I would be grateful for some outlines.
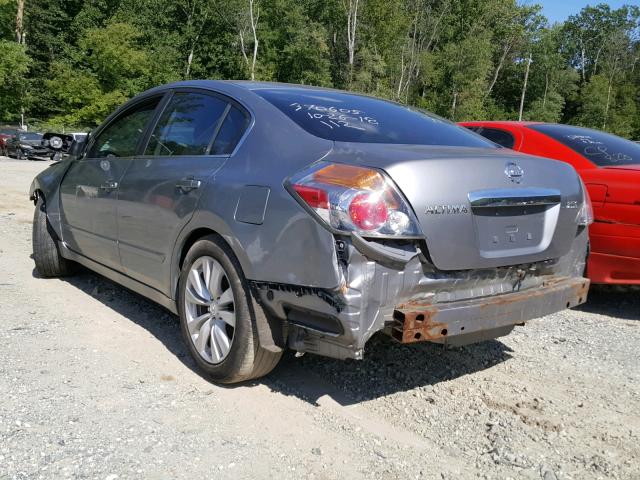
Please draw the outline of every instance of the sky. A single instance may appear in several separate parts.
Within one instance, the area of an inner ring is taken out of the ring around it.
[[[552,22],[561,22],[565,20],[571,15],[578,13],[584,6],[591,5],[593,6],[599,3],[607,3],[613,8],[618,8],[624,4],[632,5],[640,3],[640,0],[597,0],[593,1],[577,0],[522,0],[518,3],[527,4],[539,4],[543,6],[543,14]]]

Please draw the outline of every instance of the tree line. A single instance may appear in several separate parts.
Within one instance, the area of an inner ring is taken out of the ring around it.
[[[366,93],[421,107],[455,121],[478,119],[517,119],[569,123],[606,130],[628,138],[640,139],[640,7],[629,5],[614,10],[606,4],[585,7],[562,23],[551,24],[541,13],[541,6],[505,0],[0,0],[0,121],[16,122],[23,116],[30,123],[66,129],[97,126],[118,104],[147,88],[172,81],[193,78],[265,80],[326,86]]]

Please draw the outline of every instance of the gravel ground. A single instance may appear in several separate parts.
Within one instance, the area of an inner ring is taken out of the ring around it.
[[[0,159],[0,354],[0,479],[247,478],[385,479],[425,478],[558,479],[640,478],[640,292],[594,289],[588,305],[531,322],[502,339],[452,350],[429,344],[399,346],[382,337],[372,339],[362,362],[287,355],[272,375],[258,382],[234,387],[215,386],[199,375],[182,344],[176,318],[154,304],[90,272],[63,280],[45,280],[36,277],[30,256],[32,206],[25,197],[30,182],[46,163]]]

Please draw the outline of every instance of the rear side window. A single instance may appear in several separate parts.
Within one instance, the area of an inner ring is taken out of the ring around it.
[[[210,143],[227,106],[227,102],[211,95],[195,93],[176,93],[166,107],[149,140],[145,155],[159,156],[202,155],[206,154]]]
[[[120,157],[129,157],[135,155],[138,143],[159,102],[162,97],[156,97],[133,107],[125,112],[106,127],[96,138],[87,156],[89,158]]]
[[[229,111],[216,137],[211,153],[215,155],[228,155],[232,153],[247,127],[249,123],[249,117],[242,112],[237,108],[232,106]]]
[[[513,149],[515,142],[513,135],[509,132],[500,129],[483,127],[478,127],[476,126],[469,128],[478,134],[499,145],[506,148]]]
[[[493,144],[450,122],[422,111],[391,102],[370,97],[340,92],[300,89],[259,89],[254,91],[275,106],[306,131],[318,137],[333,141],[371,143],[407,144],[497,148]]]
[[[600,131],[566,125],[546,124],[540,124],[527,127],[538,131],[560,142],[578,153],[596,165],[601,167],[640,164],[640,144],[609,134]]]

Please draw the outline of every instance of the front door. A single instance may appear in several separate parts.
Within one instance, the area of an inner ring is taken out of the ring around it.
[[[160,101],[161,97],[155,97],[138,103],[127,109],[100,131],[90,145],[86,156],[73,162],[60,186],[61,219],[63,240],[70,249],[108,267],[120,270],[120,262],[117,244],[117,226],[116,215],[118,191],[122,177],[132,161],[145,129]]]
[[[225,98],[200,91],[177,91],[171,98],[150,134],[144,154],[134,159],[119,187],[118,223],[120,256],[126,274],[170,296],[170,271],[173,250],[179,233],[193,215],[204,187],[214,173],[221,167],[228,156],[226,151],[221,151],[214,142],[222,133],[229,122],[231,106]]]

